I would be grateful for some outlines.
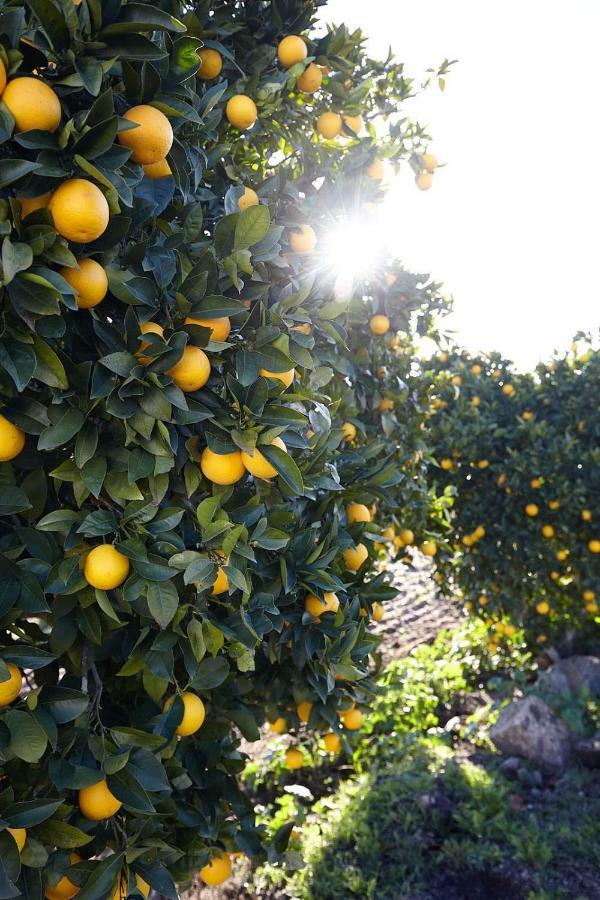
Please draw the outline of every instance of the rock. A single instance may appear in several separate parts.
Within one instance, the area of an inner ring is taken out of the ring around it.
[[[504,774],[509,775],[515,775],[518,771],[521,765],[521,761],[519,757],[510,756],[504,759],[500,765],[500,769]]]
[[[578,760],[584,765],[590,768],[600,768],[600,736],[588,738],[579,738],[574,741],[574,753]]]
[[[551,768],[563,768],[569,760],[571,745],[570,733],[564,722],[555,716],[546,703],[537,696],[531,695],[512,703],[501,712],[498,722],[490,729],[489,735],[496,747],[504,754],[523,757],[539,765]]]
[[[552,693],[566,695],[570,693],[587,692],[593,696],[600,697],[600,658],[593,656],[571,656],[557,662],[540,676],[538,683],[542,688]]]

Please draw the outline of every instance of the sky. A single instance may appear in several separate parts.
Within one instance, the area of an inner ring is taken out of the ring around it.
[[[436,66],[445,58],[458,60],[446,79],[446,90],[431,89],[406,107],[412,116],[428,126],[432,150],[445,166],[437,171],[430,191],[418,192],[407,167],[390,186],[390,200],[395,213],[393,248],[411,269],[432,274],[454,298],[454,312],[448,323],[459,341],[473,351],[497,349],[525,369],[569,346],[576,330],[597,330],[600,325],[599,233],[600,207],[600,112],[597,59],[600,30],[600,0],[428,0],[427,5],[391,0],[329,0],[325,21],[360,26],[370,39],[370,51],[383,55],[390,44],[397,58],[406,63],[408,73],[421,78],[428,67]]]

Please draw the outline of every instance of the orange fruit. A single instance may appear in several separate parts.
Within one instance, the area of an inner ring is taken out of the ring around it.
[[[241,130],[245,130],[253,126],[258,116],[257,106],[251,98],[242,94],[231,97],[228,101],[226,107],[226,116],[231,125]]]
[[[348,129],[356,135],[358,135],[364,130],[364,122],[361,115],[352,115],[344,114],[342,117],[343,123],[346,127]]]
[[[357,432],[356,426],[350,422],[345,422],[342,426],[343,435],[343,439],[348,442],[353,440],[356,438]]]
[[[551,525],[543,525],[541,530],[544,537],[549,538],[553,537],[555,533],[555,528]]]
[[[360,543],[352,548],[348,548],[343,551],[343,557],[347,568],[350,572],[355,573],[357,572],[367,559],[369,554],[367,548],[364,544]]]
[[[246,186],[244,189],[244,193],[239,199],[237,204],[240,211],[243,211],[251,206],[259,205],[259,198],[257,194],[253,189]]]
[[[100,821],[111,817],[117,813],[123,804],[114,796],[108,787],[106,780],[104,779],[93,785],[83,788],[79,790],[79,807],[83,816],[92,821]]]
[[[454,465],[453,459],[445,458],[440,461],[440,467],[444,470],[448,471],[452,469],[453,469]]]
[[[184,707],[182,719],[175,732],[175,734],[181,737],[190,736],[200,729],[205,719],[206,713],[204,704],[200,697],[193,693],[186,691],[181,694],[180,697]],[[167,711],[173,703],[175,698],[170,696],[165,702],[163,708],[163,712]]]
[[[372,317],[370,321],[370,329],[373,334],[378,335],[384,335],[389,331],[390,325],[390,321],[388,317],[381,314],[377,314]]]
[[[150,333],[158,335],[160,337],[164,337],[164,330],[161,325],[152,321],[148,321],[140,324],[140,334],[142,335]],[[153,361],[154,357],[140,355],[139,358],[140,363],[145,366],[150,364]],[[144,351],[150,346],[149,342],[140,339],[140,351]]]
[[[0,95],[4,90],[7,83],[7,75],[6,68],[3,61],[0,58]]]
[[[306,93],[315,93],[320,87],[322,82],[323,74],[320,68],[314,63],[310,63],[296,81],[296,85],[299,91]]]
[[[588,547],[589,551],[595,554],[600,553],[600,539],[591,539],[588,543]]]
[[[316,130],[320,136],[330,140],[338,136],[342,130],[343,122],[341,115],[330,111],[326,111],[319,116],[316,122]]]
[[[287,389],[292,383],[295,376],[295,369],[283,372],[272,372],[266,369],[260,368],[259,373],[261,376],[282,382]]]
[[[11,422],[2,415],[0,415],[0,462],[6,462],[11,460],[18,456],[24,448],[25,442],[25,433],[17,426]]]
[[[304,765],[304,757],[302,752],[294,748],[290,748],[285,752],[286,765],[291,770],[296,770],[302,768]]]
[[[95,240],[103,234],[109,223],[109,208],[105,196],[94,183],[82,178],[74,178],[63,182],[52,195],[48,204],[56,231],[68,240],[80,243],[86,243]]]
[[[308,254],[314,251],[317,243],[317,237],[312,227],[306,224],[302,224],[294,227],[290,235],[290,249],[295,253],[302,255]]]
[[[221,54],[215,49],[207,47],[202,47],[199,52],[200,65],[198,71],[198,76],[204,80],[211,80],[217,77],[221,73],[223,62]]]
[[[385,166],[382,160],[375,158],[367,168],[367,173],[368,177],[377,182],[381,181],[384,179],[386,171]]]
[[[82,889],[74,883],[64,874],[54,886],[46,885],[44,890],[47,900],[70,900]],[[72,866],[82,861],[78,854],[73,853],[70,857],[70,865]]]
[[[229,580],[227,574],[220,565],[217,570],[217,578],[213,584],[211,594],[216,596],[229,590]]]
[[[369,522],[371,521],[371,514],[367,506],[363,504],[353,502],[348,504],[347,509],[347,515],[348,523],[352,524],[356,522],[360,523]]]
[[[7,680],[0,682],[0,708],[7,706],[13,702],[19,695],[22,685],[22,674],[20,669],[14,663],[6,663],[9,673],[9,677]]]
[[[277,475],[277,471],[274,467],[256,447],[252,453],[242,451],[242,461],[246,470],[254,476],[268,481]],[[277,437],[270,443],[287,453],[286,446],[281,438]]]
[[[20,214],[22,220],[32,213],[47,206],[51,196],[51,192],[47,192],[36,197],[28,197],[16,198],[20,206]]]
[[[327,612],[337,613],[340,605],[337,595],[333,592],[325,592],[323,601],[312,593],[305,598],[305,611],[310,613],[314,617],[319,619],[320,615]]]
[[[181,390],[185,392],[194,392],[202,388],[209,380],[211,369],[209,360],[205,352],[196,346],[187,344],[181,358],[167,373]]]
[[[141,104],[131,108],[124,113],[124,118],[130,122],[135,123],[137,127],[119,132],[117,136],[119,144],[131,150],[131,161],[145,165],[153,164],[165,159],[170,150],[173,142],[173,132],[171,124],[163,112],[147,104]]]
[[[200,869],[199,874],[200,879],[208,886],[216,886],[221,884],[230,877],[232,869],[230,856],[225,851],[221,851],[218,855],[212,857],[209,863]]]
[[[364,721],[364,714],[358,709],[354,708],[342,713],[340,717],[345,728],[352,731],[357,730],[361,727]]]
[[[433,541],[426,541],[421,544],[419,549],[422,554],[428,557],[434,557],[437,552],[437,544]]]
[[[269,722],[268,725],[271,732],[277,734],[282,734],[286,732],[287,724],[286,719],[280,716],[274,720]]]
[[[121,873],[115,891],[111,900],[126,900],[129,894],[128,881],[124,873]],[[148,897],[151,889],[149,884],[137,873],[135,873],[135,880],[137,888],[144,897]]]
[[[340,738],[338,734],[334,732],[330,732],[325,734],[323,738],[325,749],[330,753],[336,753],[340,752],[341,748],[341,742]]]
[[[6,831],[12,836],[16,843],[19,853],[21,853],[25,845],[27,837],[27,832],[25,828],[6,828]]]
[[[373,621],[377,622],[381,622],[384,618],[384,610],[383,605],[376,601],[372,605],[372,615]]]
[[[279,42],[277,50],[277,54],[280,64],[286,69],[300,62],[306,58],[308,54],[307,46],[305,42],[301,37],[294,35],[288,35]]]
[[[413,544],[415,539],[413,531],[409,529],[405,529],[400,532],[399,537],[404,544],[409,546]]]
[[[242,478],[246,471],[242,459],[241,451],[237,450],[223,454],[214,452],[208,446],[203,450],[200,462],[200,468],[206,478],[215,484],[224,485],[234,484]]]
[[[60,270],[61,275],[76,292],[75,300],[79,308],[86,309],[96,307],[104,298],[108,290],[108,280],[105,269],[97,262],[90,258],[83,258],[78,260],[79,268],[65,267]]]
[[[200,326],[211,329],[210,339],[216,341],[225,342],[229,336],[231,329],[231,323],[229,317],[219,317],[211,319],[194,318],[189,316],[184,319],[184,324],[191,324]]]
[[[297,714],[301,722],[306,723],[308,722],[312,709],[313,705],[310,701],[303,701],[298,704],[297,709]]]
[[[423,171],[415,177],[415,182],[418,188],[422,191],[426,191],[430,189],[433,183],[433,175],[427,171]]]
[[[550,604],[546,601],[541,601],[536,604],[536,611],[541,615],[547,615],[550,610]]]
[[[421,161],[424,169],[429,173],[433,173],[438,165],[438,161],[434,154],[428,153],[422,153],[421,156]]]
[[[153,163],[143,165],[143,168],[145,176],[151,179],[158,179],[170,176],[172,175],[172,171],[166,157]]]
[[[380,412],[392,411],[394,408],[394,401],[389,398],[382,398],[378,404],[378,408]]]
[[[539,513],[539,507],[535,503],[530,503],[525,506],[525,510],[526,514],[530,517],[536,517]]]
[[[103,544],[92,549],[86,556],[84,567],[84,576],[89,584],[93,587],[102,590],[111,590],[121,585],[128,576],[130,569],[130,563],[128,557],[123,554],[110,544]]]
[[[17,133],[33,130],[55,132],[59,126],[62,112],[59,99],[54,90],[38,78],[25,76],[15,78],[10,81],[2,93],[2,100],[12,114],[15,120],[15,129]]]

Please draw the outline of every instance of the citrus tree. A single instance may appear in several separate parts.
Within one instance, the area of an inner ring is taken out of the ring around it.
[[[238,733],[253,741],[270,713],[290,728],[307,718],[332,732],[360,727],[361,704],[372,690],[370,655],[377,645],[368,628],[376,602],[391,596],[381,577],[370,576],[385,528],[404,526],[396,548],[424,537],[429,496],[421,481],[424,394],[410,383],[410,353],[399,355],[395,331],[427,333],[433,312],[443,306],[438,288],[390,263],[386,277],[339,297],[322,242],[337,213],[379,200],[386,162],[409,161],[420,188],[429,187],[436,164],[422,129],[402,116],[400,104],[415,91],[399,62],[370,60],[361,35],[338,26],[312,40],[315,4],[294,0],[269,4],[231,2],[159,3],[33,0],[0,12],[0,216],[2,247],[1,419],[0,740],[0,897],[103,898],[156,891],[171,897],[198,871],[208,885],[229,875],[231,851],[273,855],[288,832],[268,846],[236,778],[243,766]]]
[[[598,494],[598,442],[600,423],[594,398],[600,370],[600,356],[582,336],[569,353],[537,366],[533,373],[517,373],[509,362],[496,355],[476,357],[461,352],[441,352],[432,360],[437,379],[430,428],[436,463],[431,473],[437,489],[452,504],[444,553],[438,557],[439,581],[449,590],[459,587],[468,606],[488,618],[495,639],[523,624],[530,639],[539,645],[572,634],[591,635],[597,629],[600,582],[600,534],[595,501]]]

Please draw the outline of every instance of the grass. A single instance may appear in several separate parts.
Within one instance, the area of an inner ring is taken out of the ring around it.
[[[432,900],[461,898],[495,900],[598,899],[600,796],[600,780],[594,772],[573,768],[557,781],[543,781],[539,772],[525,764],[511,777],[501,770],[502,759],[490,750],[484,730],[516,688],[514,671],[521,687],[531,678],[532,665],[517,639],[489,658],[483,626],[474,622],[393,664],[387,669],[384,687],[362,732],[335,765],[315,753],[315,767],[292,775],[282,768],[278,753],[249,771],[249,780],[262,795],[265,819],[274,829],[297,824],[301,834],[289,844],[284,865],[268,864],[254,872],[250,895],[308,900]],[[457,696],[484,688],[493,696],[473,714],[456,718]],[[598,725],[594,708],[582,702],[584,708],[571,709],[571,716],[591,727]],[[273,800],[281,786],[285,789],[280,801]]]

